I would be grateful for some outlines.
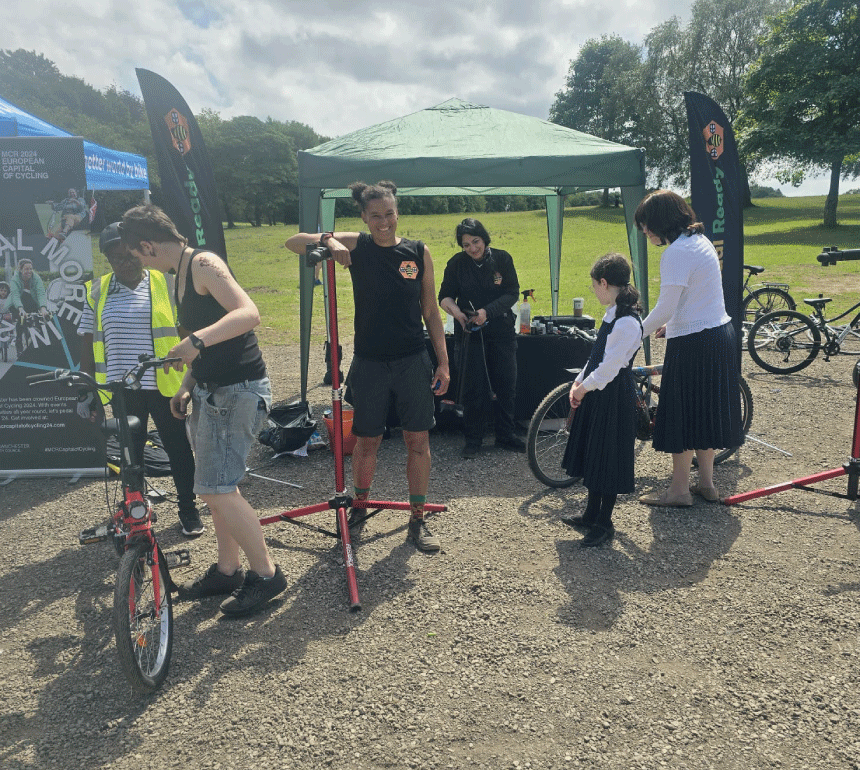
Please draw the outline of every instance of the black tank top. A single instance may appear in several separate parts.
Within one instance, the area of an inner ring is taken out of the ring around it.
[[[255,333],[250,331],[239,336],[206,347],[191,364],[192,374],[197,381],[225,386],[248,380],[258,380],[266,377],[266,369]],[[194,257],[204,250],[192,250],[186,271],[184,295],[181,300],[178,296],[179,280],[175,286],[175,299],[178,310],[178,320],[180,325],[189,332],[194,332],[212,325],[228,313],[213,296],[198,294],[194,288],[191,268]]]
[[[421,302],[421,290],[424,273],[424,246],[422,242],[402,238],[397,246],[385,247],[378,246],[367,233],[360,233],[356,247],[352,250],[350,270],[352,278],[355,310],[355,334],[354,353],[361,357],[379,361],[391,361],[417,353],[425,349]]]

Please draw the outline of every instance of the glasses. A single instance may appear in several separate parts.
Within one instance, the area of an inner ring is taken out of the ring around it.
[[[107,261],[111,264],[118,264],[124,262],[132,262],[136,261],[136,258],[130,251],[126,250],[118,254],[110,255],[106,254]]]

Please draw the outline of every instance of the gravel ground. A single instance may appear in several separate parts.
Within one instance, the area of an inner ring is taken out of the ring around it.
[[[344,576],[335,542],[285,523],[265,528],[270,548],[291,582],[288,591],[266,611],[238,622],[221,617],[217,600],[175,604],[175,642],[170,674],[162,690],[150,697],[133,696],[118,667],[111,631],[112,590],[117,560],[108,544],[78,547],[77,530],[100,521],[103,481],[20,479],[0,489],[0,765],[4,768],[684,768],[860,768],[858,511],[848,499],[791,491],[730,507],[698,501],[692,509],[651,509],[629,496],[619,499],[615,517],[618,533],[611,547],[584,551],[558,514],[583,506],[584,489],[545,489],[529,473],[524,456],[489,448],[475,461],[460,460],[461,436],[434,433],[431,499],[450,508],[432,520],[444,552],[425,556],[405,544],[405,513],[383,512],[370,521],[357,551],[362,613],[348,613]],[[745,373],[754,393],[754,435],[793,454],[789,457],[751,441],[717,470],[718,486],[725,496],[840,466],[849,457],[855,398],[847,356],[786,376],[766,374],[745,358]],[[259,446],[250,461],[262,474],[305,485],[301,491],[257,478],[244,482],[242,491],[262,515],[328,499],[334,489],[329,451],[269,462],[269,450]],[[397,432],[381,449],[375,497],[403,500],[405,492],[403,444]],[[265,350],[278,401],[298,392],[297,348]],[[668,475],[669,459],[640,444],[637,469],[641,491],[660,485]],[[173,575],[185,581],[216,559],[212,528],[191,546],[193,565]],[[164,548],[183,544],[170,504],[163,504],[158,525]],[[310,392],[318,417],[330,394],[321,385]],[[322,354],[314,351],[312,382],[321,381]],[[844,494],[845,477],[820,485]],[[329,513],[304,520],[332,527]]]

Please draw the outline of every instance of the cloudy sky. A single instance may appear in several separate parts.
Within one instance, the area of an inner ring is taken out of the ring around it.
[[[612,34],[639,44],[650,29],[675,14],[688,21],[690,5],[682,0],[483,0],[396,0],[380,1],[306,0],[83,0],[59,3],[54,0],[5,0],[0,7],[0,48],[35,50],[55,62],[62,73],[77,76],[99,89],[112,85],[140,94],[134,71],[139,66],[161,74],[180,91],[194,112],[210,107],[226,118],[244,114],[306,123],[319,133],[334,136],[429,107],[453,97],[546,119],[556,92],[562,88],[570,62],[586,39]],[[824,192],[819,185],[813,189],[784,190],[788,195]]]

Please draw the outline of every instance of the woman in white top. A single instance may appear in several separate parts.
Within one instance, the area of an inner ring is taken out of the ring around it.
[[[669,245],[662,255],[660,265],[661,285],[658,303],[643,322],[643,337],[654,334],[667,340],[660,396],[656,417],[653,444],[656,450],[671,453],[673,457],[672,479],[668,491],[641,496],[641,503],[663,506],[691,506],[693,493],[709,501],[720,500],[713,479],[714,449],[738,446],[743,443],[739,379],[739,350],[733,325],[724,305],[719,257],[691,207],[677,194],[665,189],[648,194],[639,205],[635,214],[635,223],[653,245]],[[691,488],[689,476],[694,450],[698,461],[699,483]]]

